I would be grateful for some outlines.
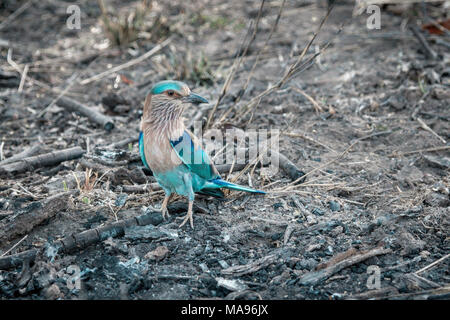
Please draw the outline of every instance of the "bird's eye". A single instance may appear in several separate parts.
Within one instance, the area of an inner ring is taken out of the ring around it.
[[[174,91],[172,90],[168,90],[167,92],[168,96],[174,96]]]

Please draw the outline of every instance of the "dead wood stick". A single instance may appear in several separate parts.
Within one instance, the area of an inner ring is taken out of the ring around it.
[[[435,289],[440,287],[440,285],[432,281],[422,277],[414,273],[409,273],[401,276],[405,281],[407,283],[407,287],[409,288],[418,289],[418,288],[423,289]]]
[[[354,300],[365,300],[377,298],[381,298],[387,295],[393,295],[398,294],[398,290],[394,287],[392,286],[388,286],[383,288],[372,290],[371,290],[361,293],[358,294],[345,296],[345,299]]]
[[[45,154],[35,156],[22,159],[16,162],[0,166],[0,173],[19,173],[38,168],[42,167],[55,165],[65,161],[76,159],[81,157],[85,152],[82,148],[77,146],[72,148],[50,152]]]
[[[117,221],[117,222],[105,226],[87,230],[76,234],[67,236],[62,239],[57,241],[50,245],[52,249],[56,249],[56,254],[67,253],[85,248],[95,243],[103,241],[111,237],[113,238],[125,235],[125,228],[135,226],[143,226],[151,224],[156,225],[162,222],[162,217],[160,212],[151,211],[151,212],[135,217]],[[25,260],[32,261],[37,257],[39,253],[43,253],[44,249],[31,249],[17,254],[4,257],[0,257],[0,270],[4,270],[20,266]],[[48,254],[45,257],[50,258]]]
[[[120,148],[126,146],[128,146],[129,143],[134,143],[138,142],[138,133],[136,133],[136,136],[127,138],[103,147],[112,148]]]
[[[160,184],[156,183],[148,183],[150,184],[130,185],[123,185],[117,188],[123,192],[132,193],[141,193],[158,190],[161,190]]]
[[[113,120],[109,117],[95,110],[84,105],[77,101],[67,97],[62,96],[57,100],[56,104],[70,111],[77,112],[87,117],[92,121],[103,126],[106,131],[110,131],[114,128],[114,124]]]
[[[266,267],[271,264],[275,262],[278,256],[279,255],[273,254],[271,254],[248,264],[244,265],[233,266],[222,270],[221,272],[226,275],[230,275],[239,276],[255,272],[261,269]]]
[[[24,261],[33,261],[36,257],[38,250],[36,249],[30,249],[13,255],[2,257],[0,257],[0,270],[6,270],[11,268],[20,266],[22,265]]]
[[[418,40],[424,49],[425,50],[425,54],[431,59],[435,60],[438,56],[436,52],[432,49],[425,38],[420,32],[417,28],[416,26],[410,26],[410,29],[414,35]]]
[[[69,196],[76,193],[76,191],[71,191],[58,194],[41,201],[35,201],[20,213],[18,215],[14,214],[0,221],[0,243],[4,244],[18,237],[29,233],[34,228],[67,208]]]
[[[271,150],[272,156],[278,157],[279,165],[282,170],[289,176],[292,181],[298,181],[298,183],[302,183],[306,180],[300,178],[306,174],[298,168],[294,163],[290,161],[287,157],[280,153],[272,150],[272,152]]]
[[[300,284],[306,286],[315,285],[327,279],[334,274],[350,266],[361,262],[369,258],[374,256],[386,254],[391,252],[393,250],[380,247],[371,250],[368,252],[355,255],[326,268],[318,271],[313,271],[306,274],[300,278]]]
[[[439,298],[441,299],[446,298],[448,299],[450,292],[450,286],[446,285],[448,286],[443,286],[436,289],[426,290],[416,292],[400,294],[391,295],[379,298],[382,299],[400,299],[404,300],[409,298],[413,298],[417,299],[424,300],[432,298]]]
[[[270,150],[270,157],[268,154],[268,149],[264,150],[259,150],[257,155],[249,155],[249,157],[252,156],[252,159],[249,158],[249,163],[259,156],[261,156],[260,151],[265,152],[262,156],[262,161],[263,165],[271,164],[275,166],[279,166],[293,181],[304,182],[304,179],[300,178],[306,174],[302,171],[291,161],[283,154],[275,150]],[[221,166],[216,166],[220,173],[227,173],[231,167],[231,164],[226,164]],[[247,156],[249,153],[248,149],[244,148],[238,148],[236,151],[237,156],[241,154]],[[234,164],[239,168],[237,169],[233,167],[233,171],[238,171],[243,169],[247,165],[243,164]],[[228,171],[225,169],[228,168]]]
[[[2,166],[9,163],[16,162],[25,158],[33,156],[40,152],[42,148],[40,144],[36,144],[36,145],[26,149],[21,152],[2,161],[0,161],[0,166]]]

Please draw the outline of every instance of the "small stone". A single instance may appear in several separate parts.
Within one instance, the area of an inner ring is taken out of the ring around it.
[[[226,261],[222,260],[219,260],[218,262],[220,266],[224,269],[228,268],[229,266],[229,265]]]
[[[448,207],[450,204],[450,200],[448,196],[448,195],[441,194],[436,192],[431,192],[425,197],[424,202],[429,205],[435,207]]]
[[[121,194],[116,198],[115,202],[115,206],[120,207],[122,207],[125,203],[128,197],[128,195],[126,194]]]
[[[328,203],[330,208],[333,212],[340,211],[341,209],[341,207],[339,203],[335,201],[329,201]]]
[[[312,258],[308,258],[310,259],[303,259],[297,263],[298,267],[296,265],[296,268],[309,270],[309,271],[313,269],[317,266],[318,262],[314,259]]]
[[[169,252],[168,248],[164,246],[158,246],[157,248],[152,251],[148,252],[144,257],[146,259],[147,259],[155,261],[160,261],[167,257],[167,256]]]
[[[424,250],[420,252],[420,256],[425,259],[427,259],[431,254],[429,251],[425,250]]]
[[[317,250],[319,250],[322,246],[324,244],[320,243],[315,243],[310,245],[306,248],[305,252],[306,251],[307,252],[311,252]]]
[[[330,233],[333,237],[336,237],[344,231],[344,228],[341,226],[337,226],[337,227],[333,229]]]
[[[272,241],[275,241],[280,240],[283,235],[283,233],[276,233],[271,236]]]
[[[52,284],[52,285],[45,289],[45,295],[46,299],[51,300],[55,300],[61,297],[61,293],[59,288],[56,284]]]
[[[241,291],[246,290],[249,288],[248,287],[242,280],[238,279],[226,279],[218,277],[217,279],[216,277],[217,285],[217,286],[222,287],[231,291]]]
[[[132,241],[149,241],[159,239],[163,234],[156,228],[152,225],[148,225],[146,226],[136,226],[130,227],[125,229],[125,234],[124,238],[127,240]]]

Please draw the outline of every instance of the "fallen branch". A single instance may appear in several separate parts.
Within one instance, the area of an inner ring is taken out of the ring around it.
[[[279,161],[279,165],[284,172],[290,177],[292,181],[297,181],[302,184],[305,180],[305,179],[300,178],[306,175],[305,174],[305,173],[299,169],[298,168],[294,163],[290,161],[287,157],[280,153],[276,153],[275,157],[278,157]],[[276,152],[272,150],[271,153],[272,153]]]
[[[135,226],[145,226],[151,224],[156,225],[162,222],[162,217],[159,212],[151,211],[152,212],[135,217],[118,221],[109,225],[87,230],[77,234],[68,236],[44,247],[52,249],[47,252],[46,253],[44,248],[36,249],[32,249],[16,254],[4,257],[0,257],[0,270],[4,270],[20,266],[26,261],[34,261],[39,254],[43,254],[48,258],[52,258],[58,254],[67,253],[85,248],[95,243],[103,241],[111,237],[114,238],[125,235],[125,228]]]
[[[37,144],[13,156],[2,161],[0,161],[0,166],[2,166],[6,164],[16,162],[28,157],[34,156],[42,150],[42,146],[39,144]]]
[[[271,264],[275,262],[278,256],[279,255],[273,254],[272,254],[245,265],[234,266],[221,270],[222,274],[227,275],[241,276],[246,274],[253,273],[261,269],[266,267]]]
[[[393,250],[380,247],[371,250],[368,252],[355,255],[341,261],[324,269],[317,271],[313,271],[308,273],[301,277],[299,281],[301,285],[309,286],[317,284],[327,279],[334,274],[350,266],[361,262],[369,258],[374,256],[386,254],[391,252]]]
[[[100,113],[97,111],[84,105],[77,101],[67,97],[61,96],[56,102],[56,104],[70,111],[76,112],[81,114],[85,116],[91,120],[91,121],[96,123],[102,125],[106,131],[110,131],[114,128],[114,124],[113,120],[109,117]]]
[[[79,158],[83,155],[85,151],[80,147],[74,147],[72,148],[55,151],[48,153],[22,159],[16,162],[0,166],[0,174],[17,173],[26,172],[24,171],[34,170],[41,167],[50,166],[58,164],[62,162]]]
[[[415,37],[417,38],[420,44],[421,44],[425,51],[425,53],[429,58],[434,60],[437,59],[438,55],[437,54],[430,46],[427,41],[424,37],[420,32],[416,26],[410,26],[410,29]]]
[[[60,212],[66,210],[69,196],[75,193],[73,192],[66,192],[55,195],[41,201],[35,201],[26,208],[22,209],[20,213],[11,215],[8,217],[0,221],[0,243],[4,244],[20,236],[27,234],[35,227],[41,224],[45,221],[53,217]]]

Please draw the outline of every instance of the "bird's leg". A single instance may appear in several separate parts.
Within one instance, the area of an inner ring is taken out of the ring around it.
[[[171,197],[171,194],[168,195],[166,194],[162,204],[161,207],[162,216],[165,221],[165,216],[170,217],[167,207],[169,201]]]
[[[193,200],[189,200],[188,209],[188,211],[185,217],[184,218],[183,222],[181,223],[179,227],[182,227],[189,219],[192,230],[194,228],[193,223],[193,205],[194,201]]]

